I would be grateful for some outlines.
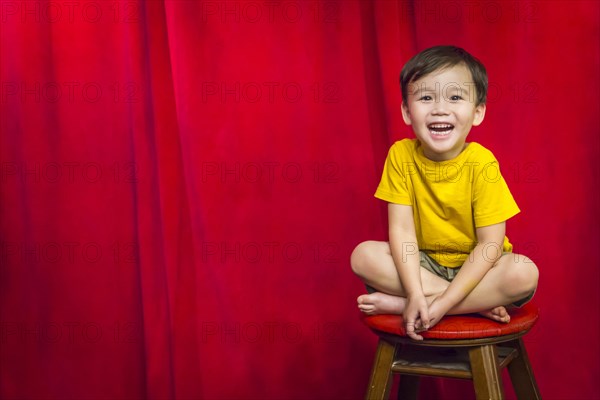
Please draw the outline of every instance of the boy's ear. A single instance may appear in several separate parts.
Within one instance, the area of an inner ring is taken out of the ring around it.
[[[477,106],[475,110],[475,114],[472,126],[477,126],[481,124],[483,122],[485,115],[486,110],[486,106],[485,104],[481,104]]]
[[[412,125],[411,119],[410,117],[410,113],[408,109],[408,107],[405,102],[402,102],[401,108],[402,112],[403,119],[406,125]]]

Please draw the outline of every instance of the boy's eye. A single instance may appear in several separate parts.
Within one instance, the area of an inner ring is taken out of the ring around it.
[[[450,97],[450,100],[453,101],[457,101],[462,100],[462,97],[458,95],[454,95]]]
[[[432,97],[428,95],[425,95],[421,97],[420,96],[419,101],[431,101],[432,99]]]

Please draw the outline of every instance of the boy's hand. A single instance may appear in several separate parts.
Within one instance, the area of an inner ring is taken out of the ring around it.
[[[422,295],[411,296],[407,298],[407,304],[403,314],[403,318],[407,335],[414,340],[423,340],[422,336],[417,334],[415,327],[416,321],[419,320],[427,327],[429,326],[429,311],[425,297]]]
[[[436,325],[443,317],[448,312],[450,308],[447,303],[442,297],[443,296],[438,296],[429,306],[428,311],[429,323],[427,329],[424,325],[423,321],[419,318],[415,323],[415,331],[420,332],[429,329]]]

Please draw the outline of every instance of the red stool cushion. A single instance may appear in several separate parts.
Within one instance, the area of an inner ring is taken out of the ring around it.
[[[476,314],[454,315],[444,316],[441,321],[432,328],[419,334],[425,339],[470,339],[500,336],[511,334],[528,330],[535,324],[539,316],[539,308],[530,302],[519,308],[506,309],[512,318],[509,323],[501,323]],[[361,312],[361,319],[368,327],[375,331],[379,331],[400,336],[407,336],[403,324],[402,315],[385,315],[367,316]]]

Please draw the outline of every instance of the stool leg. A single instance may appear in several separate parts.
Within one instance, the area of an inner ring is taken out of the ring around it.
[[[420,377],[412,375],[401,375],[400,378],[398,393],[398,400],[417,400],[418,396]]]
[[[516,394],[519,400],[540,400],[541,396],[529,360],[524,344],[521,338],[508,342],[507,344],[512,347],[517,349],[519,354],[508,366],[509,374]]]
[[[477,400],[503,400],[504,396],[500,372],[498,368],[498,360],[496,345],[483,345],[474,347],[469,350],[469,355],[476,396]]]
[[[373,366],[367,394],[366,397],[367,400],[387,400],[388,398],[392,382],[392,373],[391,369],[394,359],[396,351],[396,345],[390,343],[380,338],[379,341],[375,360]]]

